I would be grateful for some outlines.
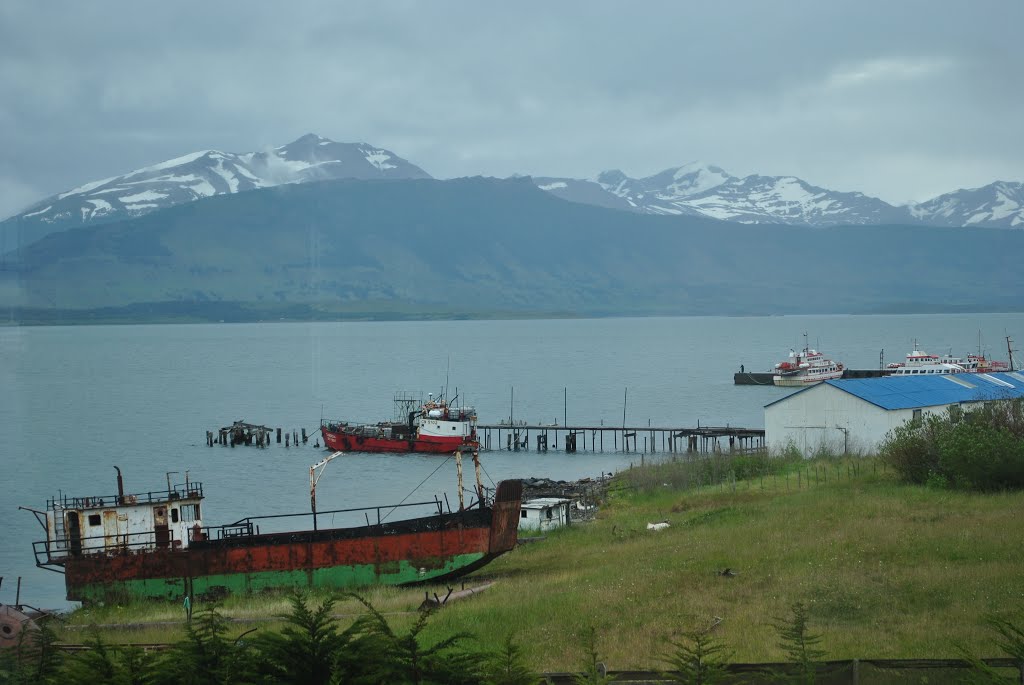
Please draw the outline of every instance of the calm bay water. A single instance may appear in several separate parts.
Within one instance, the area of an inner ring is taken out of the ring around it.
[[[392,417],[395,391],[439,392],[445,388],[476,407],[482,424],[514,417],[517,421],[622,424],[624,403],[628,424],[663,426],[724,425],[763,428],[763,406],[792,390],[732,384],[732,376],[743,363],[747,371],[765,371],[803,344],[803,333],[828,356],[852,368],[877,368],[882,350],[886,362],[902,359],[917,340],[926,352],[965,355],[981,348],[992,358],[1006,360],[1006,334],[1024,340],[1024,313],[896,316],[716,317],[570,320],[169,325],[0,328],[0,577],[0,602],[14,602],[16,577],[23,576],[22,600],[36,606],[65,607],[62,576],[35,568],[30,543],[42,537],[42,528],[19,505],[42,509],[49,495],[107,495],[116,491],[115,465],[121,467],[128,492],[165,488],[168,471],[205,483],[205,523],[229,523],[245,516],[307,511],[309,467],[328,453],[312,446],[321,416],[371,422]],[[442,456],[353,454],[331,463],[317,488],[319,510],[447,497],[456,502],[454,466]],[[487,482],[509,477],[579,478],[627,467],[634,454],[499,452],[483,453]],[[205,432],[240,420],[290,429],[306,428],[312,437],[308,446],[270,449],[206,447]]]

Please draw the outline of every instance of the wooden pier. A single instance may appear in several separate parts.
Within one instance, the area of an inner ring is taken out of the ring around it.
[[[765,429],[718,427],[677,428],[646,426],[568,426],[553,424],[529,424],[523,423],[478,424],[477,428],[481,449],[517,451],[534,449],[539,452],[560,449],[570,453],[582,451],[600,452],[611,451],[650,453],[701,453],[756,450],[765,448]]]
[[[648,426],[632,426],[532,424],[525,422],[503,422],[494,424],[477,424],[477,433],[481,449],[488,451],[500,450],[545,452],[562,450],[568,453],[584,452],[689,453],[710,453],[759,450],[765,448],[765,433],[763,429],[705,426],[682,428]],[[274,442],[281,444],[283,439],[285,447],[304,445],[310,440],[305,429],[290,431],[236,420],[232,425],[205,433],[207,445],[268,447]]]

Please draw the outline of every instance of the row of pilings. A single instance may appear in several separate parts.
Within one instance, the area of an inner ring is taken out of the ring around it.
[[[216,431],[206,431],[206,437],[207,445],[211,447],[215,445],[235,447],[237,445],[267,447],[276,439],[276,444],[283,444],[287,447],[300,444],[308,444],[307,428],[284,431],[280,427],[274,428],[266,426],[238,421],[229,426],[223,427]]]
[[[504,423],[478,425],[477,430],[482,450],[528,451],[534,449],[539,452],[561,449],[568,453],[583,451],[599,452],[614,451],[648,453],[708,453],[728,451],[747,451],[765,448],[765,431],[761,429],[698,426],[694,428],[607,426],[564,426],[523,423],[514,424]]]

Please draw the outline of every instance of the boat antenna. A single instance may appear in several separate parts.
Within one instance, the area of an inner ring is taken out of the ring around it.
[[[450,353],[447,359],[446,378],[444,395],[446,399],[448,395],[449,374],[450,372]]]
[[[1009,369],[1011,372],[1015,370],[1013,355],[1012,342],[1013,342],[1010,336],[1006,336],[1008,353],[1009,359]]]

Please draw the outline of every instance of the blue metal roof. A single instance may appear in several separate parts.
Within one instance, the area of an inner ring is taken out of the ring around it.
[[[903,409],[1002,399],[1024,398],[1024,372],[1002,372],[983,374],[975,373],[891,376],[876,378],[829,380],[822,382],[887,410]],[[812,390],[818,386],[811,386],[771,403],[765,407],[787,400],[800,393]]]

